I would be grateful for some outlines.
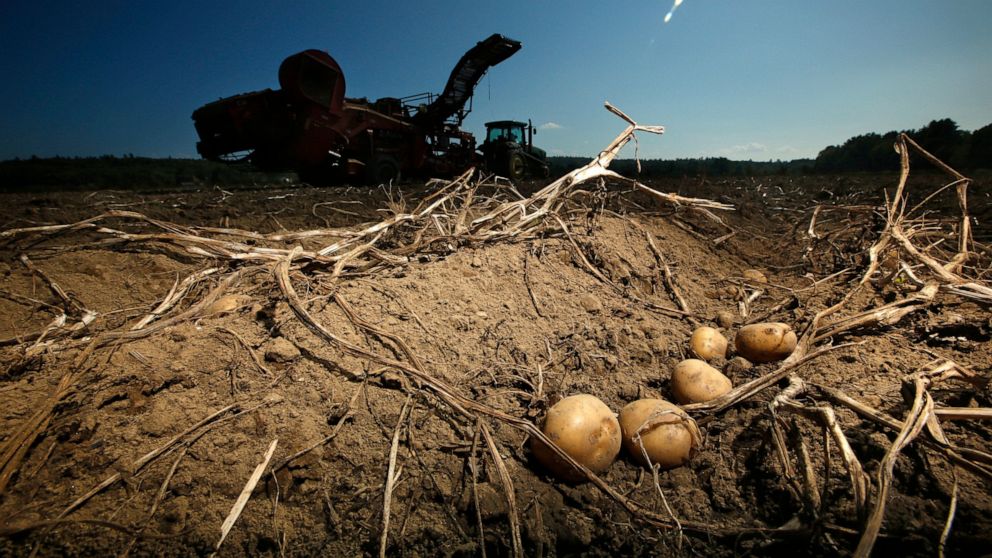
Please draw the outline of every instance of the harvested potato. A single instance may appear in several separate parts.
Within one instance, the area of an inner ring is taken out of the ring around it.
[[[695,359],[688,359],[679,363],[673,370],[670,387],[673,398],[680,404],[699,403],[714,399],[730,391],[733,386],[732,382],[718,370],[701,360]]]
[[[742,275],[744,279],[754,282],[759,283],[768,283],[768,280],[764,273],[759,270],[753,269],[748,269],[743,271]]]
[[[613,463],[621,448],[621,429],[615,413],[604,403],[592,395],[580,394],[564,398],[549,409],[542,427],[542,432],[554,443],[579,463],[596,473],[603,472]],[[536,458],[556,476],[566,481],[578,481],[584,478],[581,473],[562,459],[550,448],[536,439],[532,439],[532,450]]]
[[[706,361],[710,361],[717,357],[724,358],[726,354],[728,343],[727,339],[716,329],[708,326],[703,326],[696,329],[692,334],[690,340],[690,349],[699,358]]]
[[[717,313],[715,320],[719,326],[723,328],[728,329],[732,327],[735,321],[735,316],[733,313],[726,310],[722,310]]]
[[[795,333],[786,323],[759,323],[742,327],[736,335],[735,342],[737,353],[753,363],[764,363],[782,360],[789,356],[797,346],[797,338]]]
[[[701,437],[695,421],[676,405],[662,399],[642,399],[630,403],[621,410],[619,418],[623,437],[623,447],[638,464],[649,466],[645,453],[652,464],[658,464],[663,469],[672,469],[683,465],[695,455],[701,443]]]
[[[247,295],[232,294],[223,296],[219,298],[212,303],[202,312],[201,316],[220,316],[232,313],[252,303],[252,298]]]

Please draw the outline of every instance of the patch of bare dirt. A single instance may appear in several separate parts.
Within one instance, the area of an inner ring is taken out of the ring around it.
[[[8,554],[71,555],[119,553],[181,555],[210,553],[223,523],[274,439],[277,450],[220,550],[227,555],[374,555],[380,551],[386,487],[390,485],[388,555],[510,555],[517,525],[526,556],[848,554],[854,552],[878,495],[879,473],[897,433],[811,390],[798,400],[831,408],[868,478],[868,504],[860,510],[836,444],[816,422],[769,407],[789,384],[786,377],[723,409],[694,412],[705,437],[701,452],[686,466],[653,476],[622,455],[601,480],[652,515],[677,521],[683,530],[649,521],[591,483],[560,483],[533,460],[525,431],[487,415],[457,412],[442,392],[410,374],[336,345],[304,324],[277,281],[279,259],[219,258],[166,238],[157,224],[120,215],[70,231],[10,235],[0,256],[0,335],[6,370],[0,382],[0,440],[7,444],[50,403],[22,454],[0,497],[0,549]],[[818,312],[843,299],[869,264],[865,254],[885,225],[880,188],[894,188],[896,177],[860,177],[861,183],[838,188],[839,178],[780,178],[718,182],[686,181],[655,186],[660,190],[735,204],[732,213],[673,206],[622,186],[588,189],[589,198],[563,207],[568,236],[557,225],[497,241],[442,234],[401,262],[383,256],[342,272],[316,258],[294,264],[287,275],[309,316],[347,344],[398,362],[410,362],[404,343],[430,375],[466,399],[535,425],[550,405],[567,394],[591,393],[615,410],[640,397],[667,397],[670,370],[688,354],[687,341],[696,324],[718,326],[718,313],[733,316],[728,338],[745,322],[784,321],[802,332]],[[71,223],[111,210],[131,211],[218,239],[258,248],[318,250],[334,241],[327,236],[272,237],[303,230],[354,230],[408,210],[436,192],[436,187],[405,185],[401,190],[291,189],[157,193],[99,192],[75,201],[53,193],[6,195],[0,217],[4,229]],[[850,343],[799,365],[793,373],[808,385],[834,388],[899,422],[914,403],[905,378],[943,358],[988,379],[992,354],[988,305],[951,295],[888,324],[870,323],[817,342],[820,347]],[[896,458],[875,554],[935,555],[953,502],[956,508],[943,551],[971,555],[989,547],[992,516],[988,471],[992,434],[985,421],[941,420],[942,433],[965,461],[953,461],[923,433]],[[876,308],[916,293],[919,287],[901,275],[879,284],[884,268],[848,304],[853,312]],[[929,390],[938,407],[988,409],[989,389],[949,380]],[[90,347],[104,333],[129,331],[189,275],[216,267],[141,333],[120,335]],[[730,358],[715,362],[738,386],[768,376],[781,365],[729,366]],[[979,243],[967,274],[988,285],[988,247]],[[398,254],[409,236],[382,239],[381,253]],[[69,333],[80,308],[95,313],[93,321]],[[807,233],[815,206],[821,208],[817,239]],[[63,312],[68,324],[37,338]],[[110,485],[66,510],[107,478]],[[491,432],[500,460],[488,450],[484,430]],[[213,294],[226,304],[195,306]],[[500,461],[513,485],[502,484]],[[18,258],[28,253],[34,272]],[[760,270],[767,283],[744,271]]]

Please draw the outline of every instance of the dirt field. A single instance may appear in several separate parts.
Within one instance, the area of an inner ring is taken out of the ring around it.
[[[129,212],[69,229],[17,232],[0,237],[1,442],[0,555],[208,554],[219,542],[222,525],[258,466],[268,464],[220,549],[220,555],[377,555],[388,508],[387,554],[401,556],[513,555],[517,530],[524,556],[852,554],[878,504],[886,464],[893,463],[875,555],[936,555],[954,501],[953,520],[943,550],[948,555],[977,555],[992,549],[992,433],[988,421],[940,417],[888,461],[886,455],[914,405],[914,375],[946,362],[976,375],[924,384],[937,408],[989,408],[992,395],[982,381],[992,375],[992,316],[983,302],[942,288],[936,297],[885,323],[868,322],[813,341],[806,359],[727,408],[693,410],[705,440],[689,465],[653,475],[622,454],[597,482],[566,483],[553,478],[532,456],[527,432],[498,413],[537,425],[548,407],[567,394],[593,393],[615,411],[641,397],[668,397],[670,370],[688,354],[687,339],[697,325],[719,326],[730,340],[742,324],[777,320],[805,333],[816,315],[852,291],[870,264],[868,250],[886,227],[884,204],[899,180],[895,175],[651,182],[656,190],[734,204],[734,212],[674,206],[623,185],[584,185],[538,227],[500,238],[459,233],[457,203],[440,218],[410,219],[410,229],[387,230],[353,266],[307,257],[369,225],[411,210],[440,187],[406,183],[401,189],[283,187],[232,191],[46,193],[0,195],[0,230],[74,223],[112,210]],[[926,270],[910,260],[908,275],[889,257],[891,246],[880,255],[880,268],[829,323],[914,296]],[[989,182],[980,180],[968,187],[975,245],[960,275],[988,288],[990,280]],[[927,202],[926,254],[953,256],[959,213],[953,187]],[[858,504],[853,471],[815,416],[828,406],[863,471],[867,500]],[[728,358],[714,362],[738,387],[778,371],[782,363],[754,365]],[[910,207],[948,180],[935,174],[910,177]],[[278,277],[286,251],[300,245],[305,255],[284,267],[292,294],[316,325],[307,325]],[[827,396],[835,389],[896,422],[888,427]],[[208,269],[171,308],[153,311],[184,278]],[[466,229],[487,205],[481,201],[460,222]],[[807,388],[786,398],[790,374]],[[544,184],[527,184],[519,192],[528,197]],[[513,200],[513,191],[486,192]],[[107,486],[77,501],[107,479]],[[65,313],[65,326],[49,327]]]

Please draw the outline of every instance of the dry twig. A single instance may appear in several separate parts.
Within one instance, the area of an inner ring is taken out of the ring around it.
[[[393,489],[398,476],[396,472],[396,465],[401,429],[405,421],[413,397],[409,394],[401,410],[393,434],[388,459],[388,464],[384,486],[382,524],[382,530],[380,538],[379,553],[380,558],[385,558],[387,545]]]
[[[278,439],[274,439],[269,446],[265,454],[261,463],[255,468],[235,502],[231,510],[221,526],[221,531],[220,538],[214,546],[213,552],[211,556],[215,555],[226,538],[235,523],[240,516],[258,482],[261,478],[266,468],[274,453],[278,443]]]

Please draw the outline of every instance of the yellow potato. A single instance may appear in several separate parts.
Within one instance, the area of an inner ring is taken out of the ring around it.
[[[688,359],[678,363],[672,373],[670,388],[673,397],[679,404],[700,403],[714,399],[730,391],[733,386],[731,380],[702,360],[694,359]]]
[[[695,355],[701,359],[706,361],[710,361],[717,357],[724,358],[726,354],[728,343],[727,339],[716,329],[708,326],[703,326],[696,329],[692,334],[690,340],[690,348]]]
[[[232,313],[248,305],[252,302],[252,297],[245,295],[232,294],[223,296],[219,298],[212,303],[203,311],[201,315],[206,317],[213,316],[219,316]]]
[[[735,321],[735,315],[729,311],[723,310],[717,313],[715,320],[719,326],[723,328],[728,329],[732,327]]]
[[[628,404],[621,410],[619,418],[623,437],[623,447],[637,463],[646,466],[645,452],[652,464],[658,464],[663,469],[672,469],[683,465],[695,455],[701,443],[701,438],[696,422],[677,406],[662,399],[642,399]]]
[[[768,280],[764,273],[759,270],[753,269],[747,269],[742,272],[743,278],[750,281],[758,283],[768,283]]]
[[[621,429],[615,413],[596,397],[584,393],[564,398],[549,409],[541,430],[551,441],[579,463],[596,473],[603,472],[613,463],[621,448]],[[578,481],[584,478],[581,473],[562,459],[550,448],[535,438],[530,445],[536,458],[556,476],[566,481]]]
[[[736,351],[739,355],[755,363],[764,363],[782,360],[789,356],[797,346],[797,337],[788,324],[780,323],[759,323],[745,326],[738,331],[735,340]]]

